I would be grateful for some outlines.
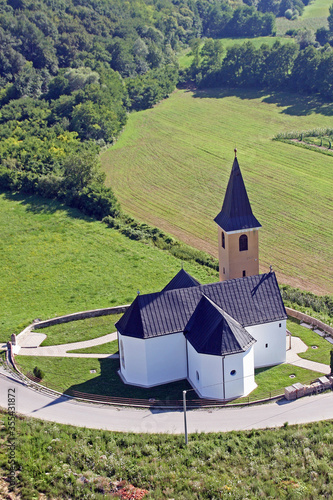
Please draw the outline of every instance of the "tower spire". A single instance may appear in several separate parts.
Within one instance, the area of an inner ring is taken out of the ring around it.
[[[235,147],[234,151],[235,155],[221,211],[214,219],[218,226],[219,241],[218,245],[219,251],[219,257],[220,281],[259,274],[259,262],[258,229],[262,226],[253,214],[248,196],[237,158],[237,150]]]

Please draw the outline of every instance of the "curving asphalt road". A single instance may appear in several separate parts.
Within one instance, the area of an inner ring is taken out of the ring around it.
[[[24,415],[60,423],[84,427],[126,432],[147,433],[184,433],[183,411],[171,411],[122,408],[117,408],[108,406],[77,402],[62,396],[56,398],[29,388],[0,367],[0,407],[7,408],[8,389],[12,395],[15,388],[16,412]],[[299,424],[323,420],[333,419],[333,393],[329,392],[321,395],[307,397],[291,402],[276,402],[265,405],[239,408],[231,408],[200,410],[191,410],[187,412],[188,432],[212,432],[253,429],[282,426],[286,421],[290,424]]]

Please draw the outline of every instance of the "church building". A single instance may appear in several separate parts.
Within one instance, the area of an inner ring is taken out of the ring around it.
[[[254,373],[255,368],[275,365],[286,361],[286,313],[274,271],[259,275],[259,256],[258,231],[261,225],[253,214],[236,155],[235,156],[222,208],[215,220],[218,226],[218,238],[220,282],[203,285],[182,269],[161,292],[138,295],[124,315],[117,323],[120,363],[119,374],[124,383],[148,388],[186,378],[200,397],[222,400],[228,400],[247,395],[256,388]]]

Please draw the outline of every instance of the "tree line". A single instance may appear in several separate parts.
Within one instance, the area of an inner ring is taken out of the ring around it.
[[[257,49],[252,42],[246,42],[241,45],[237,44],[228,48],[224,54],[222,42],[218,40],[208,39],[200,50],[200,41],[193,42],[192,47],[193,62],[190,68],[182,75],[182,79],[192,79],[201,87],[236,86],[236,87],[253,88],[284,89],[300,92],[316,94],[330,100],[333,98],[333,49],[329,46],[325,46],[320,49],[310,45],[301,50],[296,43],[283,43],[276,41],[271,48],[267,44],[263,44]]]

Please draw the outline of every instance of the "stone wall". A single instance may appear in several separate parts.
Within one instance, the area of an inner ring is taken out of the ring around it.
[[[79,312],[54,318],[48,320],[35,322],[33,326],[34,329],[39,329],[48,327],[52,325],[74,321],[79,320],[95,317],[116,314],[124,313],[131,305],[122,305],[108,308],[91,310],[87,311]]]
[[[297,319],[305,322],[319,328],[320,329],[324,331],[328,334],[333,337],[333,328],[319,320],[312,317],[304,313],[302,313],[293,309],[286,307],[286,311],[288,315]]]

